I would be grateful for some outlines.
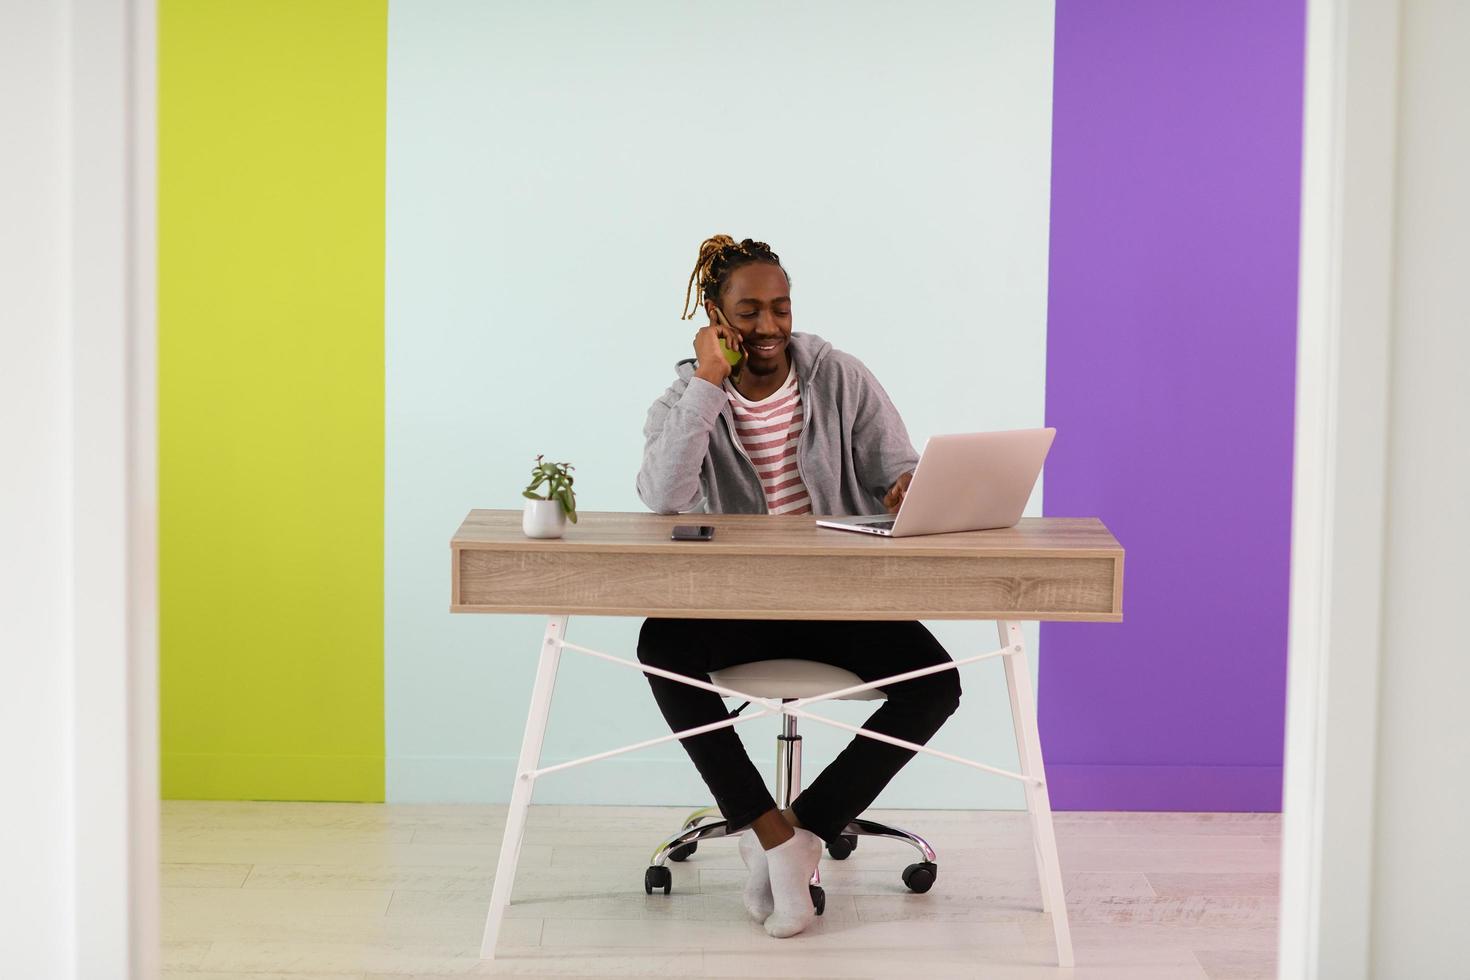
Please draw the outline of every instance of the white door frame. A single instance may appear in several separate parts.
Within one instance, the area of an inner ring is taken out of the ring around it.
[[[1307,18],[1291,582],[1280,921],[1279,977],[1365,979],[1368,972],[1378,682],[1381,634],[1394,221],[1394,187],[1398,46],[1398,0],[1308,0]]]
[[[68,32],[71,201],[69,277],[71,341],[74,718],[74,926],[75,976],[152,978],[160,973],[157,594],[156,227],[156,0],[71,0]]]
[[[1284,799],[1280,976],[1366,977],[1372,821],[1373,753],[1380,630],[1398,9],[1397,1],[1308,0],[1287,740]],[[159,970],[156,577],[156,10],[154,0],[71,0],[71,94],[73,369],[76,559],[77,965],[84,975],[151,977]]]

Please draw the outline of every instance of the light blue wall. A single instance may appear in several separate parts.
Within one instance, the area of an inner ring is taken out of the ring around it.
[[[544,619],[530,616],[450,616],[448,538],[470,507],[519,508],[535,455],[575,463],[579,510],[646,511],[634,492],[646,408],[668,385],[698,326],[677,318],[699,241],[716,231],[769,241],[793,276],[794,329],[818,334],[865,360],[902,411],[917,448],[929,434],[1041,425],[1043,415],[1053,11],[1051,3],[756,3],[490,4],[465,0],[394,0],[390,14],[387,183],[386,680],[389,801],[502,801],[508,796]],[[554,762],[667,732],[641,676],[567,652],[543,756]],[[540,781],[538,802],[697,803],[707,796],[681,748],[667,745]],[[966,669],[964,704],[933,745],[1014,767],[1009,713],[998,663]],[[934,760],[916,759],[879,801],[885,805],[1019,807],[1017,786]],[[573,618],[568,639],[632,659],[640,619]],[[997,647],[992,623],[929,623],[956,657]],[[806,726],[808,770],[830,758],[847,737]],[[744,736],[758,763],[771,759],[775,726],[759,721]],[[859,703],[828,708],[833,717],[858,724],[870,708]]]

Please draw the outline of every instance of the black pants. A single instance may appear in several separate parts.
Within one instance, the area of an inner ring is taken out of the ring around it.
[[[710,671],[762,660],[788,658],[812,660],[841,667],[868,681],[950,661],[950,655],[920,621],[717,620],[650,618],[641,627],[637,651],[641,663],[707,682]],[[841,834],[849,821],[861,814],[915,752],[858,735],[791,804],[800,824],[829,843]],[[776,805],[764,779],[749,758],[733,728],[725,728],[681,740],[732,830],[741,829]],[[918,744],[925,744],[957,707],[961,693],[957,671],[949,670],[885,687],[886,699],[863,727]],[[646,674],[670,730],[678,731],[726,719],[729,713],[720,695]]]

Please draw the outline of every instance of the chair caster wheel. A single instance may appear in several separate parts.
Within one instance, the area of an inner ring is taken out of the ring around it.
[[[827,851],[833,860],[845,860],[857,847],[857,835],[843,835],[827,845]]]
[[[811,884],[809,888],[816,916],[822,916],[825,910],[825,893],[823,888],[819,885]]]
[[[668,854],[668,859],[677,862],[682,862],[695,853],[698,846],[697,842],[692,842],[673,848]]]
[[[665,866],[654,865],[646,868],[644,885],[646,894],[651,895],[655,889],[661,888],[666,896],[670,893],[672,885],[672,878],[671,871]]]
[[[902,879],[905,885],[912,891],[916,893],[924,893],[930,890],[937,876],[937,865],[926,861],[907,866],[902,874]]]

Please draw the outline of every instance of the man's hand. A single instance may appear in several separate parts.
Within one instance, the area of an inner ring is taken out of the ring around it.
[[[717,386],[721,385],[726,377],[732,376],[733,370],[719,346],[721,339],[725,339],[730,350],[741,350],[740,334],[720,318],[718,325],[712,317],[710,325],[699,329],[695,336],[693,343],[697,361],[695,375]]]
[[[913,476],[913,470],[901,475],[887,492],[884,501],[889,513],[896,513],[899,509]]]

